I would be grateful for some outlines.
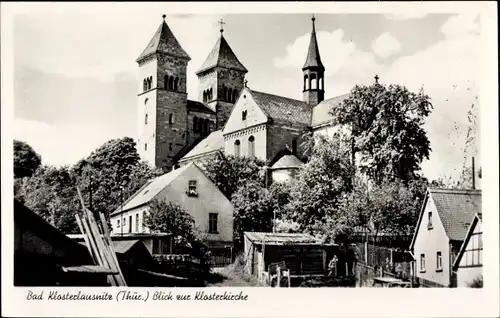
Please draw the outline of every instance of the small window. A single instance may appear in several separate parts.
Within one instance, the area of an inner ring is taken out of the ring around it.
[[[126,218],[123,218],[123,226],[126,226]]]
[[[294,155],[297,151],[297,141],[298,140],[294,139],[292,141],[292,151]]]
[[[248,153],[249,157],[253,158],[255,153],[255,140],[254,136],[250,136],[248,140]]]
[[[432,212],[428,212],[428,228],[429,230],[433,228],[432,221]]]
[[[147,126],[148,122],[148,114],[145,114],[145,123]]]
[[[145,143],[144,146],[145,151],[147,151],[147,143]]]
[[[117,222],[117,226],[119,229],[120,225],[120,219],[118,219]]]
[[[437,252],[436,259],[436,271],[442,271],[442,254],[441,252]]]
[[[218,233],[217,222],[218,224],[218,214],[216,213],[210,213],[209,216],[209,233],[213,233],[214,234]]]
[[[240,156],[240,141],[238,140],[237,139],[234,143],[234,155],[236,156]]]
[[[172,114],[169,114],[169,124],[174,124],[174,119],[175,121],[174,114],[170,113]]]
[[[187,194],[188,194],[188,196],[196,197],[198,196],[197,187],[197,181],[195,180],[190,180],[189,182]]]
[[[139,232],[139,215],[137,212],[135,220],[135,224],[136,232]]]
[[[242,121],[245,121],[247,117],[247,110],[243,110],[245,111],[242,111]]]
[[[425,254],[421,254],[420,257],[420,272],[424,272],[426,271],[425,266]]]

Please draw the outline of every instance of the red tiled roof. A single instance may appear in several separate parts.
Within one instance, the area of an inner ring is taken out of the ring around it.
[[[190,60],[189,56],[181,46],[176,38],[164,20],[153,36],[149,43],[145,49],[137,59],[136,62],[138,62],[146,57],[159,52],[162,53],[168,54],[172,56],[184,59]]]
[[[251,90],[251,93],[255,101],[258,105],[266,114],[266,115],[274,120],[282,121],[290,123],[295,123],[305,125],[310,125],[311,117],[311,111],[306,102],[285,97],[265,93]]]
[[[459,241],[464,240],[468,229],[477,213],[481,213],[481,190],[467,190],[441,189],[429,188],[428,190],[433,200],[447,235],[450,239]]]
[[[217,66],[238,71],[247,72],[247,70],[238,59],[223,36],[221,36],[218,40],[199,70],[195,73],[197,74]]]

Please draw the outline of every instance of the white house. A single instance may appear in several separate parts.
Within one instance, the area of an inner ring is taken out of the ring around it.
[[[149,203],[155,199],[169,201],[177,203],[193,216],[196,227],[205,235],[207,243],[211,246],[232,245],[233,237],[233,208],[231,203],[195,163],[190,163],[173,171],[149,181],[133,195],[120,207],[111,214],[112,234],[131,233],[148,233],[149,229],[144,226],[144,216],[149,210]]]
[[[481,190],[434,189],[429,187],[425,198],[411,244],[410,249],[415,260],[413,270],[421,285],[428,287],[456,287],[456,278],[452,271],[452,266],[475,215],[481,212]]]
[[[475,279],[482,277],[483,261],[483,251],[482,228],[482,213],[477,213],[465,237],[464,241],[457,257],[453,265],[453,272],[456,273],[457,281],[457,287],[469,287],[471,283],[473,283]]]
[[[299,169],[304,163],[298,158],[292,154],[285,154],[270,167],[272,182],[284,182],[288,181],[293,178],[294,178]]]

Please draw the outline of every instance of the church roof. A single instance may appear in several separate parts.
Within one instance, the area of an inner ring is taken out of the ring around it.
[[[349,98],[350,94],[348,93],[343,95],[342,95],[325,100],[313,107],[312,112],[311,126],[314,127],[330,122],[333,118],[329,113],[332,108],[341,104],[345,99]]]
[[[184,49],[183,49],[165,21],[164,20],[153,36],[149,43],[145,49],[137,59],[136,62],[138,62],[147,57],[153,54],[158,53],[163,53],[168,54],[174,57],[190,60],[189,56]]]
[[[317,67],[324,69],[320,56],[318,44],[316,37],[315,26],[315,19],[313,16],[312,21],[312,31],[310,39],[309,47],[305,63],[303,67],[303,70],[309,68],[319,68]]]
[[[215,45],[203,64],[196,74],[198,74],[209,69],[216,67],[221,67],[234,70],[241,71],[246,73],[247,70],[238,59],[232,50],[222,34],[221,35]]]
[[[204,112],[208,113],[215,114],[215,111],[206,104],[198,101],[188,100],[187,101],[187,105],[188,109],[193,111]]]
[[[275,120],[306,125],[310,125],[311,115],[310,109],[306,102],[285,97],[265,93],[251,90],[251,93],[254,99],[257,104],[267,116]]]
[[[222,130],[217,130],[208,135],[206,138],[201,141],[189,152],[179,161],[185,161],[191,158],[197,157],[208,153],[224,149],[224,140]]]
[[[298,168],[304,164],[301,160],[294,155],[285,155],[282,157],[275,163],[270,168],[274,170],[279,169],[283,169]]]

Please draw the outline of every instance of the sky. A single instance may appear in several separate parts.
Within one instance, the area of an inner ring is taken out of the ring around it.
[[[42,157],[43,163],[56,165],[73,164],[109,139],[136,135],[136,105],[138,70],[135,60],[143,50],[162,21],[162,13],[167,14],[166,21],[182,46],[191,57],[188,67],[188,98],[196,100],[198,82],[195,73],[211,50],[220,34],[218,20],[224,19],[224,36],[239,59],[248,70],[247,78],[250,89],[301,99],[302,91],[301,68],[305,60],[311,29],[311,14],[170,14],[163,3],[134,8],[133,14],[122,5],[108,10],[78,10],[77,6],[51,10],[26,10],[13,20],[14,76],[14,138],[28,142]],[[325,98],[347,93],[355,84],[372,84],[375,73],[379,75],[381,84],[402,84],[414,92],[422,88],[431,98],[434,108],[425,125],[432,148],[431,158],[423,163],[423,172],[428,178],[455,177],[462,168],[465,138],[469,126],[467,113],[474,102],[478,107],[478,82],[481,68],[479,11],[470,10],[459,14],[426,13],[412,10],[411,14],[400,12],[396,14],[316,14],[316,27],[320,53],[325,69]]]

